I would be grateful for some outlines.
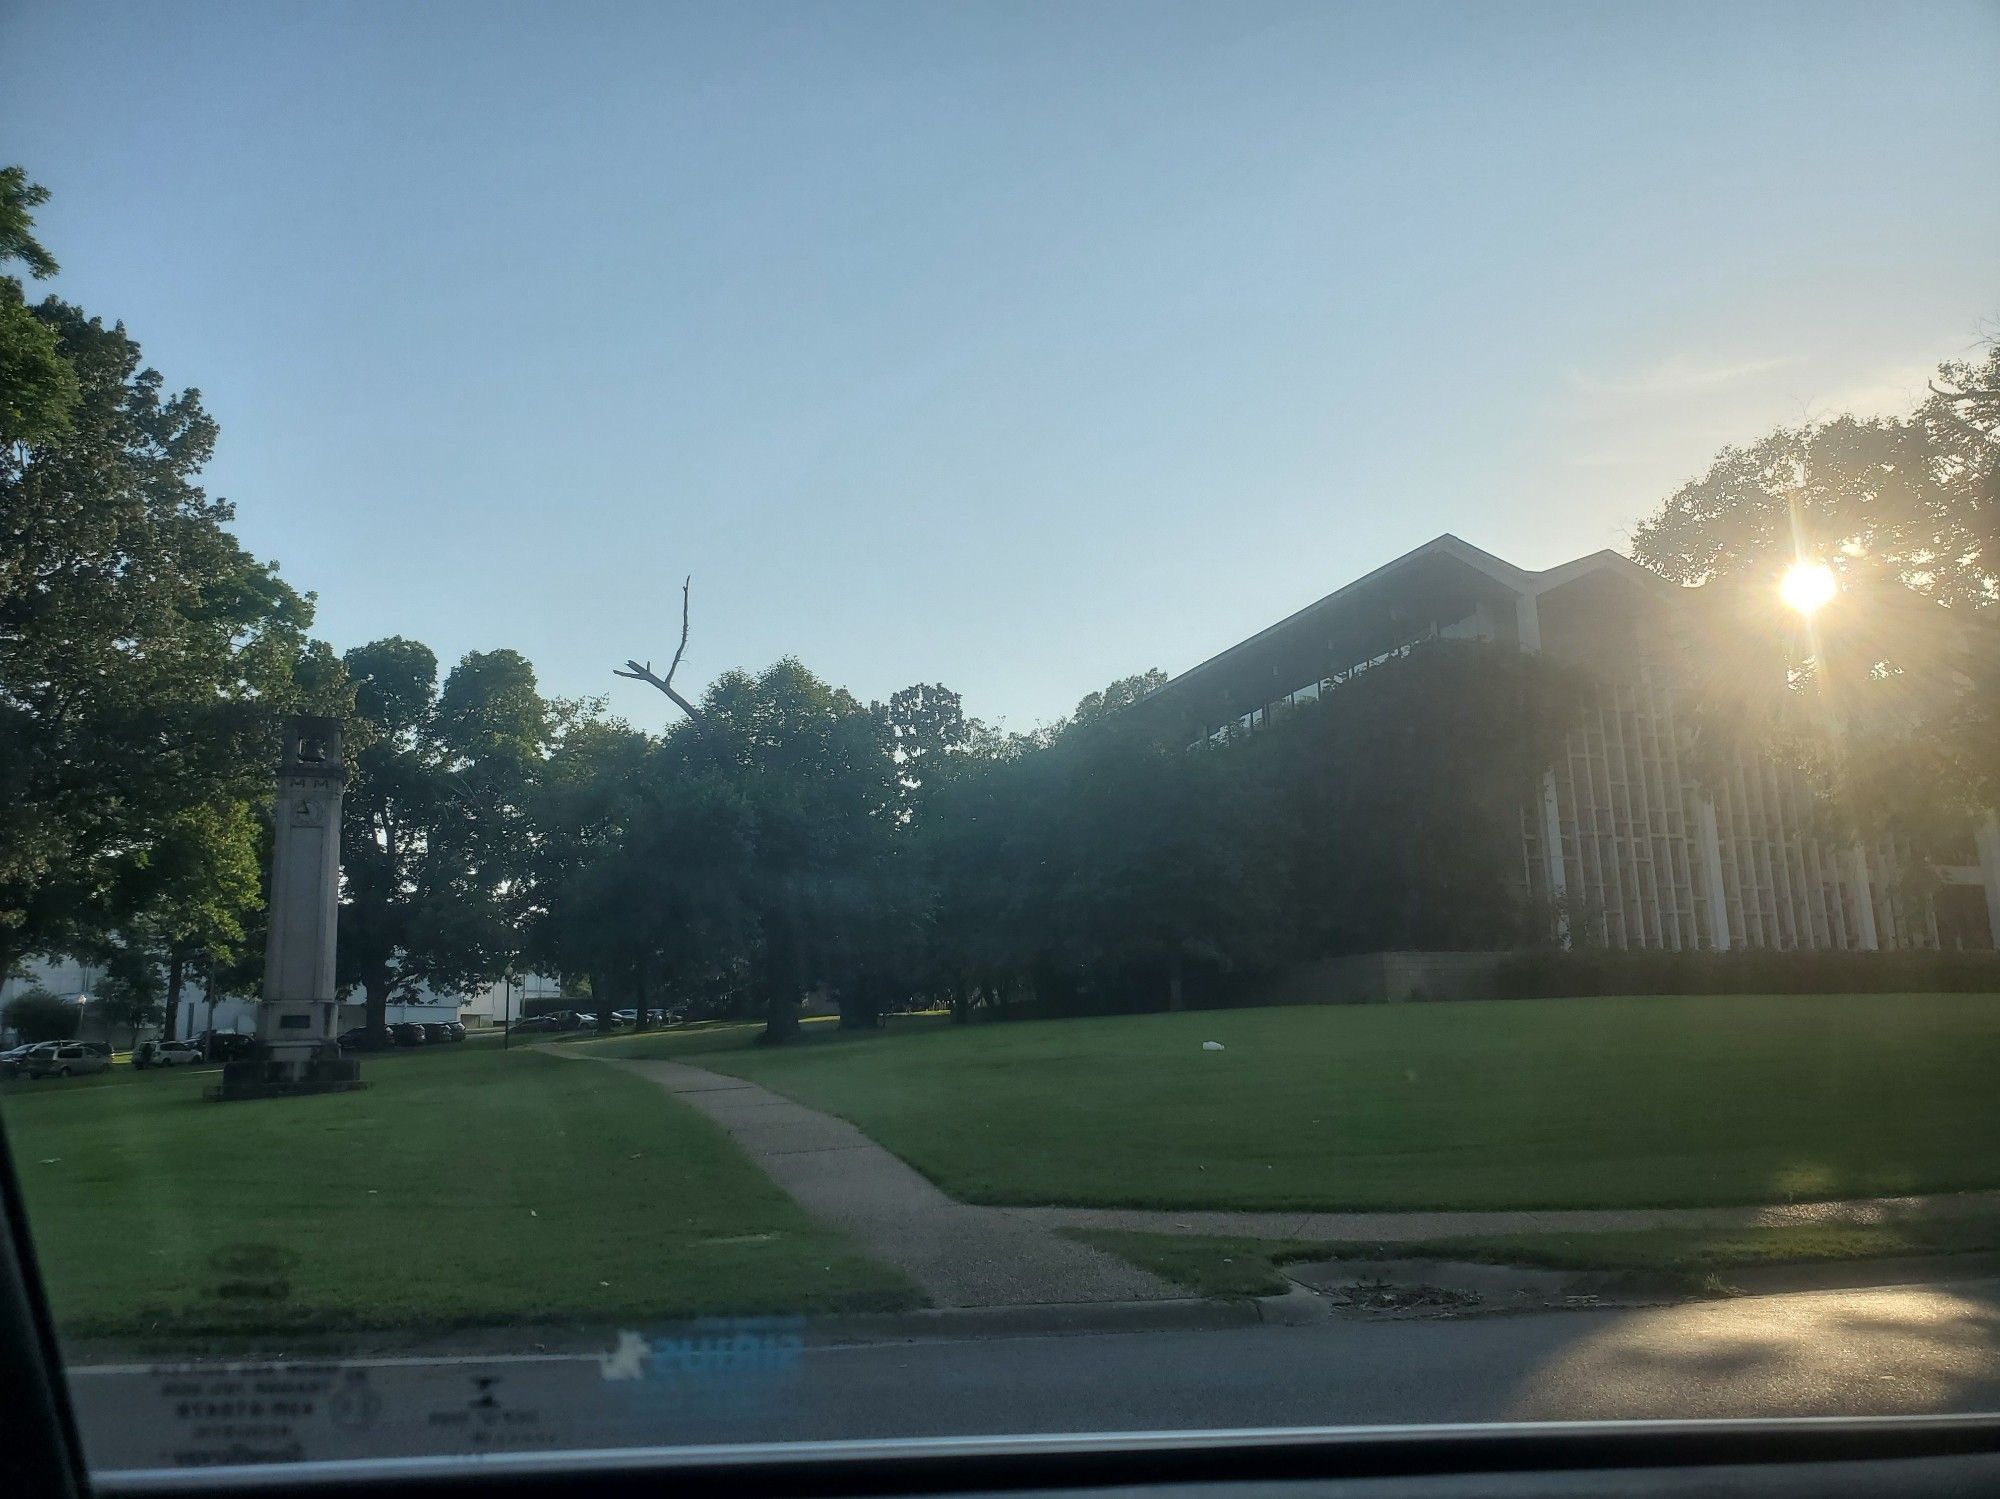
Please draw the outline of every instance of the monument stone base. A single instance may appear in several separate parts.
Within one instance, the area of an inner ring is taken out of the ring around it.
[[[360,1089],[359,1060],[342,1055],[332,1036],[337,1010],[335,1002],[266,1000],[258,1006],[256,1056],[225,1064],[222,1083],[206,1095],[214,1101],[290,1096]]]
[[[364,1088],[358,1059],[344,1057],[318,1058],[302,1062],[263,1057],[225,1062],[221,1084],[205,1091],[209,1101],[230,1101],[352,1091]]]

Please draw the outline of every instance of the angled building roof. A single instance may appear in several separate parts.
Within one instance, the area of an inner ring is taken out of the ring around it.
[[[1135,706],[1214,699],[1216,712],[1241,711],[1317,677],[1326,661],[1360,662],[1401,645],[1431,621],[1459,618],[1486,607],[1498,638],[1518,639],[1517,603],[1588,578],[1601,577],[1675,598],[1686,591],[1613,550],[1602,550],[1541,571],[1523,569],[1448,532],[1381,566],[1175,677]]]

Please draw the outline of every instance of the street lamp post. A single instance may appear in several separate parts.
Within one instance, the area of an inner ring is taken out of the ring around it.
[[[512,975],[505,975],[503,979],[503,1051],[509,1049],[511,1044],[511,1028],[513,981]]]

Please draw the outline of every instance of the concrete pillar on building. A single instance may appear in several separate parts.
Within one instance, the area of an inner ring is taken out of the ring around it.
[[[2000,950],[2000,812],[1988,811],[1975,834],[1975,842],[1984,888],[1984,895],[1990,935],[1995,948]]]
[[[1524,593],[1517,595],[1517,633],[1520,650],[1538,654],[1542,646],[1536,595]]]
[[[1567,885],[1561,837],[1559,799],[1553,770],[1543,772],[1539,801],[1545,885],[1550,899],[1557,909],[1557,940],[1566,948],[1570,941],[1568,917],[1563,908]],[[1519,647],[1525,653],[1539,653],[1541,645],[1537,600],[1534,594],[1516,594],[1517,635]]]
[[[1727,897],[1724,887],[1717,818],[1713,799],[1703,794],[1697,806],[1696,828],[1698,849],[1702,863],[1710,923],[1711,940],[1714,950],[1728,950],[1732,944]]]
[[[1549,897],[1556,910],[1556,936],[1560,946],[1569,947],[1571,935],[1566,905],[1567,881],[1563,855],[1557,787],[1553,771],[1543,771],[1540,798],[1545,875]]]
[[[1853,884],[1856,895],[1858,944],[1859,950],[1874,951],[1879,949],[1876,919],[1867,854],[1864,848],[1857,846],[1848,850]]]

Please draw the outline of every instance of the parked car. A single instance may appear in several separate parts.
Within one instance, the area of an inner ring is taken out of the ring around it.
[[[258,1044],[256,1037],[244,1033],[203,1031],[189,1038],[189,1043],[211,1060],[218,1061],[240,1060],[255,1055]]]
[[[426,1044],[442,1044],[452,1040],[447,1023],[433,1022],[421,1023],[424,1040]]]
[[[57,1043],[24,1043],[0,1053],[0,1078],[9,1078],[22,1075],[25,1069],[25,1063],[28,1056],[43,1046]]]
[[[426,1043],[427,1039],[423,1025],[415,1022],[401,1022],[391,1026],[390,1031],[396,1047],[420,1047]]]
[[[389,1030],[372,1031],[365,1025],[342,1032],[335,1040],[343,1050],[362,1051],[387,1050],[397,1044]]]
[[[445,1023],[445,1028],[448,1034],[448,1039],[455,1041],[463,1041],[467,1039],[467,1029],[462,1022],[453,1021]]]
[[[564,1028],[556,1016],[548,1015],[539,1015],[521,1018],[513,1022],[510,1028],[511,1033],[517,1035],[551,1033]]]
[[[107,1071],[111,1064],[109,1055],[84,1043],[62,1042],[36,1048],[25,1060],[23,1070],[28,1077],[66,1077]]]
[[[592,1013],[573,1010],[561,1010],[530,1018],[547,1023],[547,1028],[562,1031],[572,1031],[596,1026],[596,1017]]]
[[[202,1049],[192,1042],[176,1040],[147,1040],[140,1043],[133,1052],[132,1065],[140,1070],[150,1066],[165,1067],[192,1065],[204,1061]]]

